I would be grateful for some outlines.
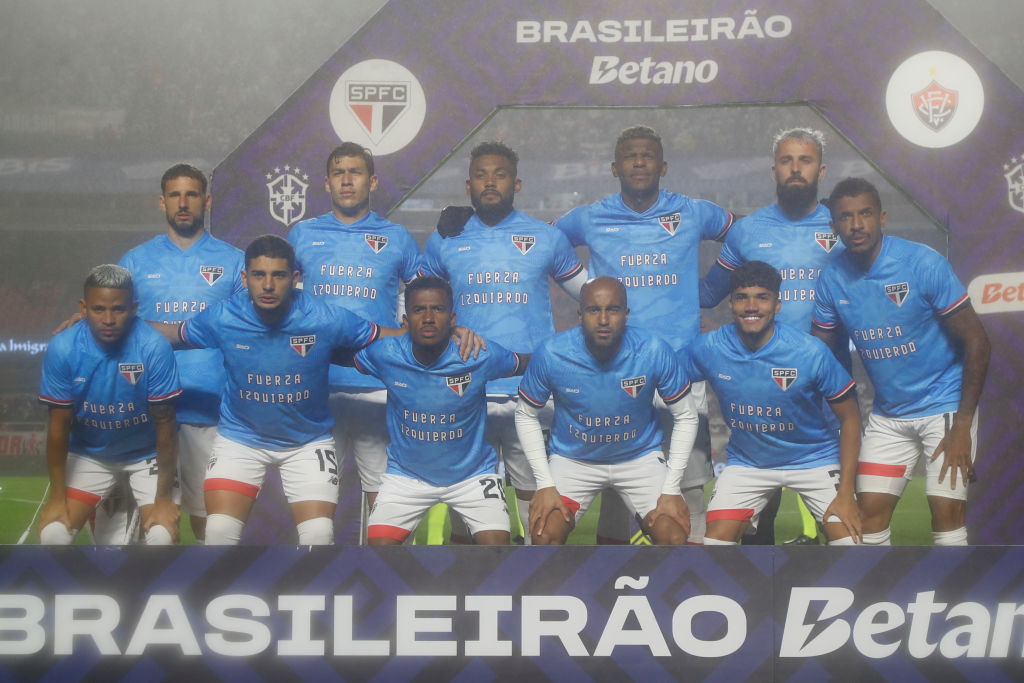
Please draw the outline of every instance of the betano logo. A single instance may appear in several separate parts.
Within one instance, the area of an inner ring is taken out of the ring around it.
[[[974,308],[979,314],[1020,311],[1024,311],[1024,272],[987,274],[976,277],[968,286],[968,292]]]
[[[389,60],[371,59],[359,63],[346,70],[336,82],[329,99],[329,116],[335,132],[341,140],[357,142],[367,147],[377,156],[392,153],[403,148],[417,136],[425,117],[426,101],[422,86],[416,77],[402,65]]]

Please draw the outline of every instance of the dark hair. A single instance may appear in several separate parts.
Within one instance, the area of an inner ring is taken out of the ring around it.
[[[291,244],[279,235],[265,234],[252,241],[245,250],[245,266],[247,271],[253,260],[262,256],[270,258],[282,258],[287,260],[289,271],[295,271],[295,253]]]
[[[343,143],[332,150],[327,159],[326,164],[326,173],[330,176],[331,167],[335,160],[345,157],[361,157],[365,162],[368,175],[374,175],[374,161],[372,153],[367,149],[357,143],[349,141]]]
[[[412,292],[427,290],[441,290],[444,294],[449,306],[449,312],[453,309],[454,302],[452,289],[448,281],[436,276],[430,275],[415,278],[405,286],[405,311],[408,315]]]
[[[208,184],[205,174],[197,168],[189,164],[183,163],[179,163],[166,170],[162,176],[160,184],[162,195],[166,190],[166,186],[169,181],[181,177],[187,177],[196,180],[200,185],[200,193],[206,196]]]
[[[839,199],[850,197],[856,197],[867,193],[873,197],[877,210],[881,212],[881,203],[880,196],[876,187],[866,179],[853,177],[849,177],[842,180],[836,185],[829,196],[826,204],[830,210],[834,222],[835,218],[835,208]]]
[[[513,172],[517,174],[519,157],[511,148],[504,143],[499,141],[486,141],[477,145],[471,150],[470,157],[471,163],[479,157],[486,155],[495,155],[503,157],[509,161],[513,168]]]
[[[643,139],[650,140],[657,144],[659,152],[663,155],[663,147],[660,135],[652,127],[641,125],[625,128],[619,135],[616,141],[614,150],[616,155],[622,145],[631,140],[638,139]]]
[[[730,278],[730,294],[741,288],[754,287],[761,287],[778,295],[781,283],[781,275],[777,269],[765,262],[756,260],[746,262],[732,271]]]
[[[97,265],[91,269],[85,281],[83,290],[87,294],[88,290],[94,288],[117,289],[126,290],[130,299],[134,301],[134,285],[130,271],[120,266],[112,264]]]

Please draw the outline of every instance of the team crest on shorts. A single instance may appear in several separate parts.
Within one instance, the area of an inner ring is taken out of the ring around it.
[[[797,377],[797,368],[772,368],[772,377],[776,384],[785,392],[795,381]]]
[[[934,131],[940,131],[952,120],[956,112],[958,101],[958,95],[957,91],[946,88],[933,79],[925,88],[911,94],[914,112],[922,123]]]
[[[290,336],[290,345],[300,356],[305,357],[316,342],[316,335],[304,335],[300,336]]]
[[[661,226],[671,235],[675,234],[681,221],[681,212],[677,212],[672,214],[658,217],[658,220]]]
[[[144,371],[144,367],[142,363],[119,363],[118,367],[120,374],[134,386],[142,375]]]
[[[1008,200],[1011,207],[1016,211],[1024,213],[1024,154],[1019,157],[1014,157],[1010,163],[1004,164],[1004,177],[1007,183]]]
[[[200,274],[207,282],[211,286],[215,284],[224,274],[224,268],[221,266],[200,266]]]
[[[388,242],[387,236],[364,233],[364,238],[366,242],[375,253],[380,253],[386,246]]]
[[[628,378],[620,380],[620,386],[625,392],[633,398],[636,398],[646,385],[646,376],[640,376],[638,377]]]
[[[896,305],[901,307],[909,293],[909,283],[907,282],[898,283],[885,285],[885,292],[888,298],[893,301]]]
[[[459,396],[463,396],[471,381],[471,373],[466,373],[462,375],[446,377],[447,386]]]
[[[535,236],[521,235],[511,235],[511,240],[514,246],[524,255],[530,251],[535,246],[536,240]]]
[[[274,168],[273,172],[265,175],[268,194],[268,211],[273,218],[287,227],[301,219],[304,215],[306,207],[306,193],[309,176],[298,168],[285,165],[283,170],[279,167]]]
[[[838,239],[834,233],[830,232],[815,232],[815,240],[820,247],[824,249],[826,253],[830,253],[837,243]]]

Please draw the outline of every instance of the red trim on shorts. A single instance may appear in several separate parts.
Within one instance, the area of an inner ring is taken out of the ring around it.
[[[375,524],[367,527],[367,539],[380,538],[387,538],[402,542],[409,536],[410,531],[399,527],[383,524]]]
[[[857,470],[857,475],[868,475],[888,477],[904,477],[906,472],[907,466],[903,465],[894,465],[866,462],[859,462]]]
[[[569,509],[572,515],[575,516],[578,512],[580,508],[580,503],[569,498],[565,496],[560,496],[562,501]]]
[[[706,512],[706,520],[709,522],[720,520],[741,521],[748,521],[752,519],[755,510],[749,508],[740,508],[736,509],[725,509],[710,511]]]
[[[238,492],[248,497],[255,499],[261,487],[225,478],[207,478],[204,482],[204,491],[211,491],[222,490]]]
[[[66,487],[66,497],[79,501],[93,507],[97,506],[101,500],[101,496],[82,490],[70,487]]]
[[[684,545],[695,546],[703,546],[703,542],[690,541],[686,541],[688,542]]]

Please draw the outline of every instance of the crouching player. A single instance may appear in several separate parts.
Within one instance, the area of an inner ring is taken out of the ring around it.
[[[39,400],[49,406],[46,453],[50,479],[50,493],[38,524],[41,544],[69,545],[95,508],[113,488],[119,475],[125,474],[140,510],[145,543],[155,545],[176,543],[179,533],[176,476],[177,438],[174,402],[181,390],[173,353],[167,341],[145,323],[137,323],[133,283],[128,270],[112,264],[93,267],[86,280],[80,307],[84,319],[56,336],[46,350]]]
[[[450,335],[454,321],[452,288],[446,280],[426,275],[406,285],[404,319],[409,335],[381,340],[358,352],[354,360],[359,371],[380,378],[387,388],[387,425],[391,441],[387,448],[387,468],[368,520],[367,534],[370,545],[397,545],[407,538],[430,507],[439,502],[446,503],[463,517],[477,544],[509,544],[509,517],[502,480],[497,474],[497,453],[484,439],[486,411],[486,381],[520,374],[529,356],[517,354],[492,343],[474,359],[463,360]]]
[[[830,544],[850,545],[861,539],[861,522],[854,494],[857,460],[860,443],[860,421],[853,379],[823,343],[806,333],[774,321],[781,306],[779,299],[780,277],[778,270],[761,261],[750,261],[736,268],[730,276],[730,307],[735,322],[698,338],[683,354],[685,370],[694,381],[706,378],[714,389],[731,433],[726,449],[727,465],[718,479],[709,504],[705,545],[735,545],[749,529],[756,529],[759,514],[771,495],[783,485],[797,492],[819,523],[824,519],[824,533]],[[823,396],[840,422],[839,437],[828,427],[822,407]]]

